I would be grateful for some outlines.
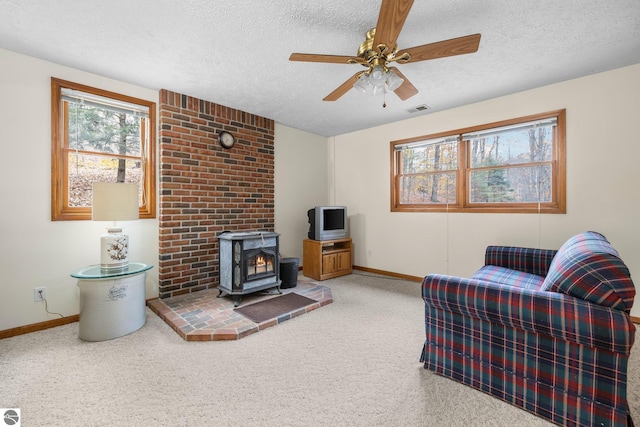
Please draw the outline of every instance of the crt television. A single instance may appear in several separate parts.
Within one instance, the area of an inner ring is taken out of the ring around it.
[[[347,208],[344,206],[317,206],[307,211],[309,226],[308,239],[323,241],[344,238],[348,237],[347,222]]]

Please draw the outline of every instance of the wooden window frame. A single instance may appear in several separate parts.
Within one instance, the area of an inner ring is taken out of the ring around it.
[[[531,213],[562,214],[566,213],[566,110],[563,109],[521,117],[450,131],[404,139],[390,142],[390,207],[392,212],[463,212],[486,213]],[[551,167],[552,173],[551,189],[552,193],[551,202],[543,203],[469,203],[468,184],[471,172],[470,159],[467,142],[461,136],[465,134],[541,120],[555,118],[557,119],[555,140],[553,141]],[[399,204],[400,192],[400,185],[401,157],[396,150],[396,146],[414,142],[449,137],[458,136],[458,169],[456,175],[456,199],[453,203],[441,204]]]
[[[144,149],[145,157],[143,184],[143,201],[139,211],[140,218],[156,218],[156,143],[156,106],[155,102],[133,97],[51,77],[51,100],[52,146],[51,157],[52,161],[51,176],[51,221],[70,220],[91,220],[91,207],[76,207],[68,205],[68,133],[66,117],[68,113],[68,103],[62,101],[62,89],[67,88],[133,104],[141,105],[148,108],[148,138],[143,138],[142,143],[147,144]]]

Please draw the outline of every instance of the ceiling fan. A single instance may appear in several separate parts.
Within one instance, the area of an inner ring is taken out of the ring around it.
[[[475,34],[466,36],[399,50],[396,42],[412,6],[414,0],[382,0],[381,7],[376,27],[367,32],[365,41],[359,47],[357,56],[293,53],[288,60],[295,61],[345,64],[360,64],[366,67],[366,71],[359,71],[323,99],[323,101],[334,101],[338,99],[353,87],[372,95],[388,91],[394,91],[399,98],[404,101],[419,92],[410,81],[395,67],[389,67],[391,63],[403,64],[458,55],[473,53],[478,50],[481,34]]]

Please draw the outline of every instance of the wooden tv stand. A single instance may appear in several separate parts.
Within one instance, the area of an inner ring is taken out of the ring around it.
[[[319,241],[308,239],[303,240],[303,274],[308,277],[318,280],[324,280],[352,273],[352,242],[351,238]]]

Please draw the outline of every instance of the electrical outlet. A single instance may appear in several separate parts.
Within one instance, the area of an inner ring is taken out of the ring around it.
[[[37,287],[39,288],[34,288],[34,302],[42,301],[47,298],[46,287]]]

